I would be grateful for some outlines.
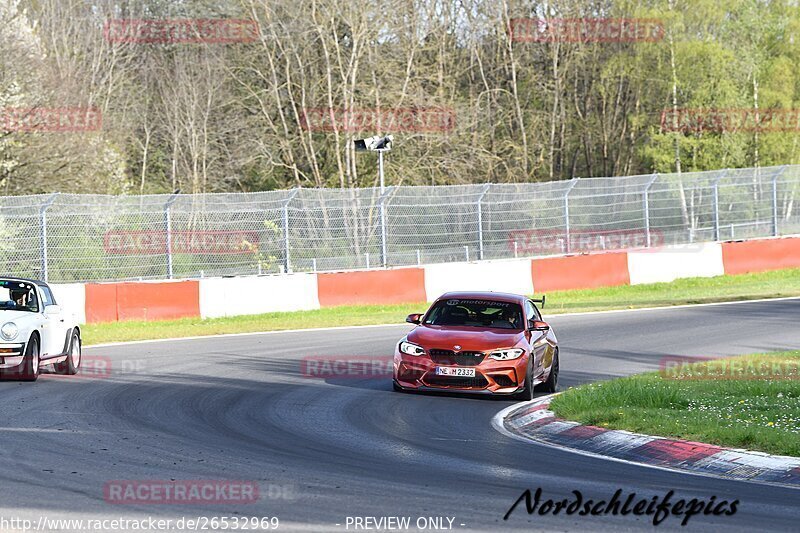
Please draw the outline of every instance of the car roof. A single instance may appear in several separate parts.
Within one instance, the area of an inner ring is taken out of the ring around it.
[[[0,275],[0,280],[20,281],[34,284],[40,286],[44,287],[48,287],[47,283],[43,281],[18,277],[16,276],[4,276]]]
[[[486,291],[473,291],[469,292],[463,291],[456,291],[452,292],[448,292],[440,296],[437,300],[452,299],[472,299],[508,302],[523,304],[529,298],[525,296],[517,294],[500,292]]]

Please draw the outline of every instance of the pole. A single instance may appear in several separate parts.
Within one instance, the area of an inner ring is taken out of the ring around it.
[[[394,187],[390,187],[386,192],[382,192],[379,201],[380,235],[381,233],[381,263],[384,268],[386,268],[388,264],[387,241],[387,228],[386,205],[386,201],[389,194],[393,191]]]
[[[290,254],[289,229],[289,205],[300,190],[299,187],[291,190],[282,207],[283,211],[284,248],[284,273],[291,273]]]
[[[569,254],[571,250],[570,237],[569,204],[569,195],[572,190],[578,182],[579,178],[580,177],[576,177],[571,180],[570,184],[565,192],[564,199],[564,208],[565,230],[565,237],[566,239],[565,252]]]
[[[380,193],[383,194],[385,189],[384,175],[383,154],[384,150],[378,150],[379,156],[379,173],[380,189]]]
[[[654,173],[649,181],[646,185],[643,192],[643,205],[646,239],[646,246],[651,248],[650,221],[649,196],[649,190],[654,183],[658,178],[658,173]]]
[[[164,207],[164,214],[166,253],[166,257],[167,263],[166,267],[168,280],[173,278],[172,236],[171,209],[172,206],[179,196],[176,192],[170,195]]]
[[[47,211],[55,201],[59,193],[53,193],[40,209],[40,244],[42,256],[41,263],[41,273],[43,281],[48,282],[48,247],[47,224]]]
[[[720,228],[719,205],[719,181],[724,178],[727,172],[724,172],[714,179],[712,187],[713,187],[713,195],[714,217],[714,241],[720,241]]]
[[[484,249],[483,230],[482,203],[483,199],[489,190],[491,185],[489,184],[485,184],[480,193],[477,203],[477,222],[478,236],[479,260],[484,260]]]
[[[777,189],[778,185],[778,179],[786,169],[786,165],[783,165],[778,172],[775,173],[772,180],[772,207],[773,237],[779,237],[779,227],[778,204],[778,193]]]

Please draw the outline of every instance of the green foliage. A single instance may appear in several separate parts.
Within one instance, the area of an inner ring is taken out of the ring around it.
[[[753,379],[752,375],[746,379],[675,379],[669,373],[648,373],[572,388],[556,397],[550,406],[558,416],[588,424],[661,436],[675,437],[726,446],[739,447],[786,455],[800,456],[800,380],[775,376],[770,379]],[[797,369],[800,352],[794,351],[736,357],[724,363],[740,369],[752,368],[761,371],[768,368]],[[723,369],[723,363],[715,361],[711,363],[698,363],[687,366],[684,374],[707,372],[712,364],[714,369]]]

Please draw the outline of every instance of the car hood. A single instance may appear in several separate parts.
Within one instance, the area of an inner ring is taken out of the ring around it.
[[[6,322],[15,321],[19,321],[28,320],[32,317],[36,316],[37,313],[25,311],[11,310],[0,310],[0,326]]]
[[[460,351],[487,351],[502,348],[514,347],[524,336],[524,332],[510,330],[428,325],[420,325],[409,333],[407,337],[410,342],[421,345],[425,348],[435,348],[452,350],[455,345],[461,346]]]

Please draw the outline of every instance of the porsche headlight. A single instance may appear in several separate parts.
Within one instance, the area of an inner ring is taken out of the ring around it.
[[[410,342],[406,341],[402,341],[399,346],[399,349],[402,353],[414,356],[420,356],[425,354],[425,351],[422,347]]]
[[[524,352],[524,350],[519,348],[515,348],[513,349],[497,350],[490,353],[489,357],[496,360],[511,360],[519,358]]]
[[[18,328],[15,323],[11,322],[6,322],[0,329],[0,334],[4,339],[9,341],[15,339],[18,333]]]

